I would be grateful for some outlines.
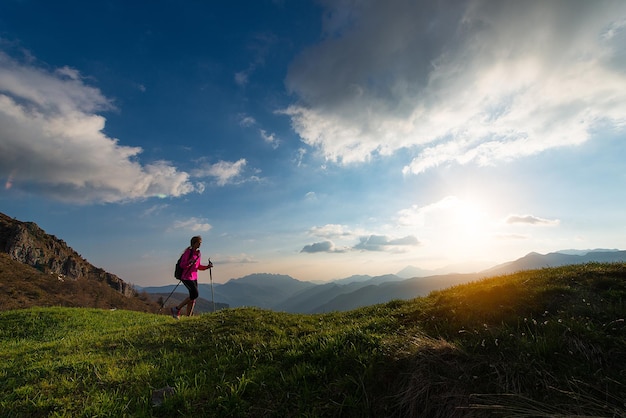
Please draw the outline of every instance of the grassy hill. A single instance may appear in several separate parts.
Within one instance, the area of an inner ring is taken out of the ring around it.
[[[326,416],[358,417],[573,416],[626,416],[626,369],[626,263],[612,264],[589,264],[530,271],[488,279],[447,289],[410,301],[394,301],[348,312],[308,315],[280,313],[258,309],[227,309],[178,321],[162,315],[121,310],[114,311],[79,308],[34,308],[0,312],[0,409],[6,417],[95,416],[319,417]]]

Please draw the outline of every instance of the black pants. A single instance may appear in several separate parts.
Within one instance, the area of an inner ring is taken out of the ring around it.
[[[188,290],[189,292],[189,297],[192,301],[193,300],[197,299],[199,295],[198,288],[198,284],[197,280],[181,280],[182,282]]]

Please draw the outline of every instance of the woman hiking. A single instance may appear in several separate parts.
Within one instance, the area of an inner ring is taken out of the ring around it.
[[[171,308],[171,314],[176,319],[180,319],[181,309],[187,305],[186,316],[192,316],[196,300],[199,295],[198,289],[197,274],[197,270],[206,270],[212,268],[213,264],[209,261],[208,265],[201,265],[201,254],[199,248],[202,242],[201,236],[195,236],[191,238],[190,245],[185,251],[182,256],[180,263],[183,269],[181,280],[189,292],[189,296],[177,306]]]

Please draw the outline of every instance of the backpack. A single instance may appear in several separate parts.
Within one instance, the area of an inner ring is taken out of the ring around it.
[[[177,280],[181,280],[182,276],[183,273],[185,269],[181,264],[182,259],[183,255],[189,250],[185,250],[181,255],[176,263],[174,272],[174,276]],[[194,258],[194,262],[195,262],[197,258]]]
[[[174,276],[177,280],[181,280],[183,269],[181,265],[182,256],[182,254],[176,263],[174,272]]]
[[[183,255],[188,251],[186,249],[181,255],[176,263],[174,272],[174,276],[177,280],[181,280],[184,269],[185,270],[181,264],[182,259]]]

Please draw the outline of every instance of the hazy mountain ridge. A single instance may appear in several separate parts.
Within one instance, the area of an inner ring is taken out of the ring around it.
[[[228,303],[231,307],[252,306],[294,313],[317,313],[333,311],[344,311],[397,299],[410,299],[426,295],[433,291],[478,280],[483,278],[527,270],[593,262],[626,262],[626,250],[581,250],[579,255],[556,252],[543,255],[533,252],[517,260],[495,266],[489,269],[474,273],[443,274],[405,279],[393,274],[373,277],[365,275],[352,276],[322,284],[303,282],[289,276],[265,274],[253,274],[241,279],[231,279],[224,285],[214,285],[216,300]],[[200,284],[201,294],[208,295],[210,291],[210,285]],[[222,292],[222,286],[228,285],[228,292]],[[272,289],[282,288],[280,292],[274,293]],[[274,282],[279,276],[280,282]]]
[[[626,251],[618,250],[590,250],[584,253],[574,254],[569,253],[573,250],[566,250],[566,252],[554,252],[543,255],[535,252],[532,252],[517,260],[495,266],[482,272],[491,276],[505,274],[514,273],[519,271],[549,267],[557,267],[566,265],[581,264],[592,262],[626,262]]]

